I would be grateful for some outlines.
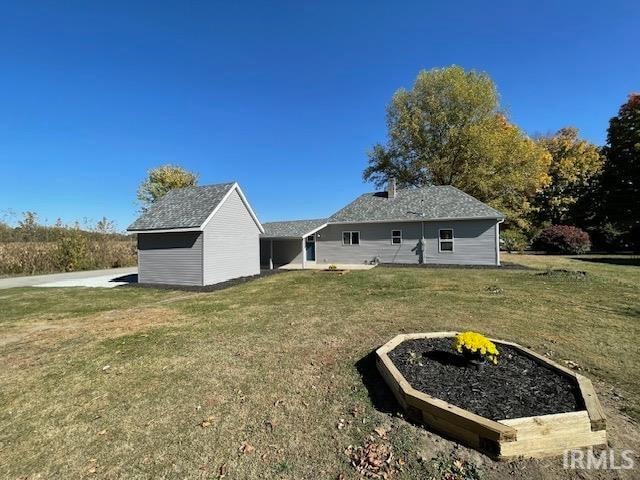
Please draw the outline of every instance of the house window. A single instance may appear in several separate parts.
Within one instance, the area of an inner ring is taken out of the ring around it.
[[[445,252],[452,253],[454,250],[454,236],[453,229],[439,229],[439,252]]]
[[[359,245],[360,241],[360,232],[356,231],[346,231],[342,232],[342,241],[343,245]]]
[[[391,233],[391,243],[394,244],[401,244],[402,242],[402,231],[400,230],[392,230]]]

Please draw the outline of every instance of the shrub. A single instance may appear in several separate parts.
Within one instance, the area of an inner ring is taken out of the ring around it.
[[[588,252],[591,247],[591,241],[588,233],[574,226],[562,225],[553,225],[543,230],[535,241],[537,248],[550,252],[570,254],[580,254]]]
[[[87,240],[79,234],[69,234],[58,241],[58,263],[60,268],[64,271],[75,271],[84,269],[88,263],[88,247]]]
[[[504,231],[500,233],[502,249],[510,253],[514,251],[521,252],[528,248],[529,242],[527,238],[520,230],[514,229],[510,229]]]

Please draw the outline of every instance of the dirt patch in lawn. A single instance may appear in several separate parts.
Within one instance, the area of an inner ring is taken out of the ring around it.
[[[48,344],[56,345],[65,340],[89,335],[97,341],[143,331],[152,327],[181,323],[180,314],[171,308],[163,307],[150,307],[146,308],[102,312],[92,315],[71,320],[60,321],[34,318],[29,324],[20,326],[15,332],[6,332],[0,339],[0,347],[42,347]]]
[[[584,409],[576,385],[564,376],[522,354],[517,350],[506,345],[499,346],[500,353],[498,365],[488,364],[481,370],[468,366],[463,356],[452,351],[450,339],[433,338],[404,341],[388,355],[413,388],[490,419],[499,420],[577,411]]]

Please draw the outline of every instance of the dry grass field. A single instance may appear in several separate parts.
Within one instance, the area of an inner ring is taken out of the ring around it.
[[[54,242],[35,241],[15,242],[0,242],[0,277],[6,276],[29,275],[84,270],[135,266],[137,262],[137,254],[135,241],[129,240],[87,240],[77,235],[70,240]]]
[[[638,472],[563,471],[561,458],[498,464],[406,421],[376,373],[370,353],[399,332],[472,329],[529,346],[560,362],[571,361],[594,381],[608,415],[611,446],[640,451],[640,348],[640,266],[611,264],[606,257],[575,260],[563,257],[507,256],[503,258],[532,268],[503,270],[382,268],[339,275],[308,271],[286,272],[216,292],[200,293],[129,287],[110,289],[17,289],[0,291],[0,478],[231,478],[344,479],[361,478],[349,462],[349,449],[365,445],[369,437],[393,455],[390,479],[426,479],[436,474],[431,459],[441,454],[475,463],[486,478],[637,478]],[[549,268],[587,271],[586,278],[568,274],[547,274]]]

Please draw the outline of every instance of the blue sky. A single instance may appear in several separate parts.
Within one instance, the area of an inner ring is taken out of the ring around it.
[[[238,180],[262,221],[326,216],[371,187],[360,180],[370,145],[385,138],[384,109],[395,89],[410,86],[419,70],[456,64],[490,73],[512,120],[531,134],[549,132],[566,125],[576,125],[587,139],[603,144],[609,119],[631,91],[640,91],[640,64],[637,57],[640,40],[640,13],[635,2],[477,1],[447,2],[301,2],[136,2],[58,1],[0,2],[0,216],[34,209],[43,221],[112,218],[122,230],[136,217],[135,191],[148,168],[173,162],[200,173],[201,184]]]

